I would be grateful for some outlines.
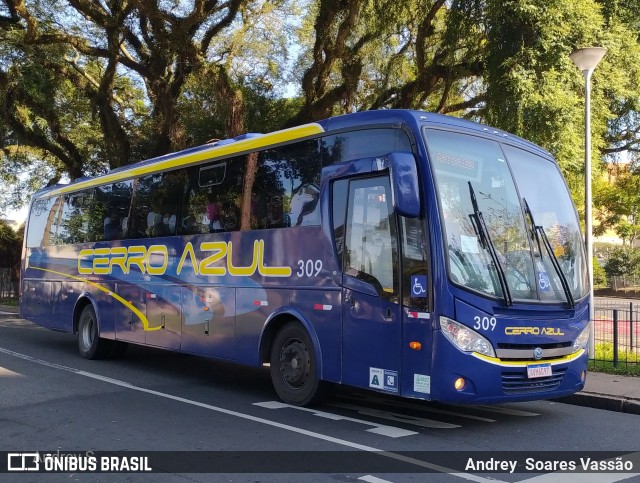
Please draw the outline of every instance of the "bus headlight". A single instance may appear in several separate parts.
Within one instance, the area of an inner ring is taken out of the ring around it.
[[[581,332],[574,342],[573,347],[573,352],[576,352],[587,347],[589,339],[591,325],[589,322]]]
[[[495,352],[490,342],[483,336],[466,326],[446,317],[440,316],[440,324],[442,332],[446,337],[450,341],[459,349],[465,352],[475,352],[495,358]]]

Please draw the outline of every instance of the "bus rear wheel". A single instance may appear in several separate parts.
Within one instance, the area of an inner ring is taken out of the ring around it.
[[[80,316],[78,324],[78,345],[80,354],[87,359],[103,359],[109,355],[113,347],[113,341],[111,340],[100,338],[96,313],[92,305],[87,305],[83,310]]]
[[[270,370],[273,385],[280,399],[286,403],[301,406],[308,405],[319,401],[324,392],[324,384],[319,380],[316,354],[311,339],[306,331],[297,322],[289,322],[278,332],[271,347],[270,364]]]

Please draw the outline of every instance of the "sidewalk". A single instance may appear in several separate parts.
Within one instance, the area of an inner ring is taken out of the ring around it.
[[[559,399],[560,402],[595,408],[640,415],[640,377],[607,374],[598,372],[588,372],[587,379],[585,387],[582,391],[571,396]]]
[[[596,372],[589,372],[584,390],[571,396],[559,399],[559,402],[614,411],[640,415],[640,377],[616,375]],[[17,307],[0,305],[0,312],[18,313]]]

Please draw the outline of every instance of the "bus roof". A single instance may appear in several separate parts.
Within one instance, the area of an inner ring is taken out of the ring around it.
[[[192,165],[217,157],[226,157],[313,136],[361,126],[387,125],[396,123],[417,126],[427,124],[499,137],[501,141],[507,141],[520,145],[547,157],[552,157],[549,153],[540,147],[518,136],[477,123],[454,117],[421,111],[395,109],[366,111],[338,116],[311,123],[266,134],[250,133],[204,145],[194,147],[139,162],[112,170],[105,174],[94,177],[76,179],[72,183],[64,185],[59,184],[42,189],[35,193],[33,197],[51,196],[75,191],[100,185]]]

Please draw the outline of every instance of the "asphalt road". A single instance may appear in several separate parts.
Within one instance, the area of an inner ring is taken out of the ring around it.
[[[280,404],[271,386],[267,370],[247,368],[197,357],[132,346],[124,358],[107,361],[86,361],[78,355],[75,336],[45,330],[10,315],[0,314],[0,451],[22,452],[39,451],[82,452],[127,451],[134,455],[149,451],[181,451],[213,453],[152,454],[153,474],[82,473],[74,470],[56,474],[0,474],[0,481],[292,481],[365,481],[374,483],[415,481],[460,482],[468,481],[491,482],[640,481],[640,416],[545,401],[494,406],[466,407],[407,401],[341,388],[323,406],[302,409]],[[495,472],[483,473],[472,468],[454,473],[446,472],[459,460],[517,459],[520,464],[528,457],[572,461],[593,451],[613,451],[631,454],[635,473],[576,475]],[[288,468],[314,473],[286,473]],[[205,459],[206,472],[196,459]],[[234,472],[218,473],[217,467]],[[189,465],[182,458],[192,458]]]

